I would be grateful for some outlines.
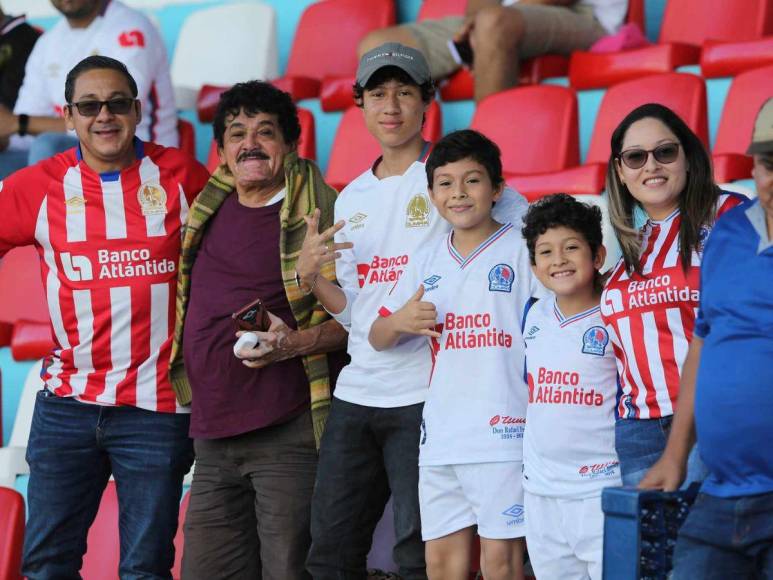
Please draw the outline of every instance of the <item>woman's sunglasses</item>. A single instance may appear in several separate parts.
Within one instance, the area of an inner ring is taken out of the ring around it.
[[[631,149],[623,152],[619,155],[619,159],[630,169],[638,169],[642,167],[646,164],[650,153],[652,153],[656,161],[663,164],[669,164],[675,162],[678,156],[680,144],[676,143],[665,143],[651,150],[639,149]]]
[[[93,117],[98,116],[103,106],[107,106],[109,113],[116,115],[125,115],[129,113],[136,99],[130,98],[116,98],[105,101],[91,100],[85,100],[67,105],[72,109],[73,105],[77,109],[80,115],[86,117]]]

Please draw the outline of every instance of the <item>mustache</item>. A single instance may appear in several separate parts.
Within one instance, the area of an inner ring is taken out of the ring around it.
[[[264,152],[257,148],[252,149],[242,153],[237,157],[237,162],[241,161],[247,158],[252,158],[260,160],[268,160],[269,156]]]

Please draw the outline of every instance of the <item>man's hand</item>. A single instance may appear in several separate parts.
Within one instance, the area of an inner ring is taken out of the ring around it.
[[[238,357],[244,359],[242,363],[251,368],[261,368],[275,362],[295,357],[297,353],[294,342],[291,337],[298,332],[292,330],[277,316],[268,312],[271,323],[267,332],[253,331],[260,341],[255,348],[241,348]],[[245,331],[236,332],[237,337],[244,335]]]
[[[655,489],[667,492],[677,491],[686,477],[686,461],[676,457],[665,451],[660,459],[652,466],[638,486],[640,489]]]
[[[405,333],[440,338],[441,334],[435,330],[437,322],[437,310],[433,303],[422,300],[424,293],[424,287],[422,284],[416,292],[403,307],[389,317],[394,325],[395,330],[401,333]]]
[[[318,207],[311,216],[304,216],[307,226],[306,235],[296,265],[296,272],[305,286],[312,287],[316,278],[325,264],[332,262],[341,257],[340,250],[353,248],[352,242],[332,243],[335,234],[343,228],[346,222],[342,220],[320,233],[319,228],[319,221],[321,212]]]
[[[0,105],[0,138],[7,138],[17,133],[19,129],[18,117],[11,112],[8,108],[3,105]]]

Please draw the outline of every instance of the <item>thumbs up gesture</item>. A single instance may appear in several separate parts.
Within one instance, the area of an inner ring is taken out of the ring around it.
[[[405,304],[405,305],[392,315],[397,330],[402,333],[407,333],[437,338],[440,338],[441,334],[435,330],[437,322],[437,311],[435,305],[431,302],[422,300],[425,292],[423,283]]]

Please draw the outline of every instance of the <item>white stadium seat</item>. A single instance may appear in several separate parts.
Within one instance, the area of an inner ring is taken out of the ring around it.
[[[19,403],[8,447],[0,448],[0,486],[13,488],[17,476],[30,473],[25,457],[37,392],[43,387],[43,382],[40,376],[43,361],[38,361],[28,372]]]
[[[181,109],[194,109],[199,90],[203,84],[226,86],[252,79],[270,79],[278,76],[278,52],[276,36],[275,12],[271,6],[259,3],[235,3],[200,10],[190,15],[182,25],[171,67],[171,73],[177,107]]]

